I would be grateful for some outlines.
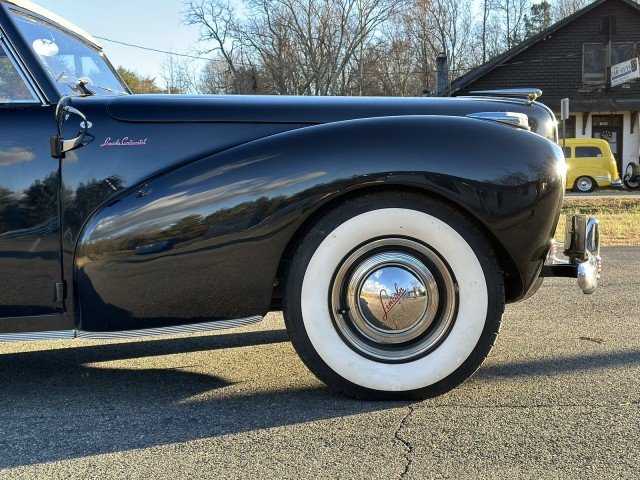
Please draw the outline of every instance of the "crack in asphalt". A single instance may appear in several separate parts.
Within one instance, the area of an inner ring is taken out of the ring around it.
[[[404,455],[405,461],[405,466],[404,470],[400,475],[400,479],[406,478],[412,463],[411,455],[412,455],[414,448],[412,444],[401,436],[401,431],[406,428],[409,422],[410,417],[414,412],[414,407],[408,406],[408,411],[401,421],[400,421],[397,429],[394,434],[394,438],[404,446],[406,450]]]

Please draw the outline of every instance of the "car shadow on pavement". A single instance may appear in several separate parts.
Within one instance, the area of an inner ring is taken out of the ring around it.
[[[626,351],[594,353],[585,355],[565,356],[560,356],[547,359],[540,359],[523,361],[512,363],[489,365],[483,367],[476,373],[475,380],[482,379],[489,381],[494,378],[536,377],[578,372],[598,371],[616,367],[635,366],[640,366],[640,350],[624,350]]]
[[[307,376],[298,384],[296,374],[304,370],[292,353],[288,365],[267,370],[263,365],[273,365],[275,357],[256,359],[256,369],[264,369],[246,382],[258,384],[234,392],[228,388],[234,384],[225,378],[230,365],[212,365],[208,374],[198,373],[182,367],[136,368],[136,359],[157,356],[254,346],[260,346],[252,355],[267,356],[274,345],[288,340],[285,330],[272,330],[151,341],[92,345],[53,350],[0,354],[0,371],[3,381],[0,397],[2,420],[0,424],[0,468],[16,467],[176,443],[380,411],[409,405],[405,402],[367,402],[351,400],[334,394],[318,383],[309,384]],[[473,381],[486,382],[502,377],[546,375],[552,373],[601,369],[640,364],[639,350],[500,364],[481,368]],[[89,364],[128,359],[125,369],[102,366],[96,368]],[[275,375],[289,376],[288,369],[293,370],[286,383],[270,389],[268,380]],[[250,370],[254,365],[240,357],[239,362],[245,361]]]
[[[0,469],[58,461],[212,437],[384,410],[407,404],[402,402],[377,403],[351,400],[334,394],[318,382],[309,383],[310,376],[294,354],[289,352],[289,361],[297,372],[305,373],[306,383],[297,388],[295,378],[287,380],[292,388],[251,388],[241,389],[239,394],[224,389],[233,385],[226,377],[234,365],[210,365],[206,374],[190,371],[188,367],[158,366],[159,359],[149,368],[141,368],[139,359],[180,354],[259,346],[249,354],[261,357],[288,339],[286,330],[276,330],[121,343],[91,344],[49,350],[0,354],[0,374],[2,381],[0,392]],[[263,366],[279,362],[279,358],[257,358],[255,369],[262,368],[254,377],[280,375],[283,368],[267,370]],[[121,369],[94,363],[125,360]],[[253,362],[232,352],[229,357],[244,361],[252,374]]]

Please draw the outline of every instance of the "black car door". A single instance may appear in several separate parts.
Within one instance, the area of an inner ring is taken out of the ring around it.
[[[51,157],[49,137],[57,131],[52,107],[44,104],[29,83],[11,54],[10,48],[0,39],[0,318],[45,315],[63,311],[61,267],[61,247],[59,213],[59,162]]]

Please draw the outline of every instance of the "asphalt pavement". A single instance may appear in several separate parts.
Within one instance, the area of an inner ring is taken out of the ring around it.
[[[640,263],[640,247],[604,247],[604,275],[598,291],[585,297],[571,279],[547,279],[536,296],[520,304],[508,305],[498,343],[485,363],[469,381],[444,396],[421,402],[357,402],[333,394],[309,373],[288,343],[281,316],[273,313],[256,326],[213,333],[129,341],[92,342],[83,340],[0,344],[0,479],[187,478],[509,479],[640,479],[640,287],[637,267]]]

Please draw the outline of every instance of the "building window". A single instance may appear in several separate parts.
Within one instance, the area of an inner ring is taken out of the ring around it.
[[[618,63],[628,60],[637,56],[636,52],[635,43],[629,42],[625,43],[613,43],[609,49],[606,43],[587,43],[583,44],[583,83],[605,83],[607,79],[607,68]]]
[[[576,137],[576,116],[572,115],[565,121],[560,120],[558,123],[558,130],[559,138],[562,139],[563,137],[563,128],[565,132],[565,138],[572,138]],[[559,118],[562,116],[558,113],[555,117]]]

